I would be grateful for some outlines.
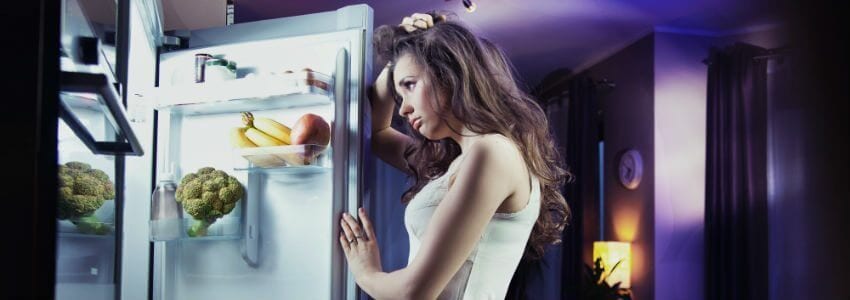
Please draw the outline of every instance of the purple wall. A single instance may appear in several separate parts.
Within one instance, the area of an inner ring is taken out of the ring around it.
[[[604,204],[604,240],[632,242],[631,286],[636,299],[654,299],[654,242],[653,224],[654,220],[654,119],[653,36],[650,34],[587,70],[594,79],[609,79],[616,84],[616,88],[602,94],[600,100],[604,116],[605,151],[604,156],[605,171],[604,184],[605,197]],[[621,185],[617,178],[617,162],[621,153],[629,149],[637,149],[643,158],[643,178],[637,190],[628,190]],[[592,242],[598,238],[598,226],[592,226],[585,233],[585,262],[591,262]],[[591,210],[599,208],[588,205]]]
[[[655,170],[655,242],[655,299],[704,299],[704,236],[706,97],[707,72],[702,60],[706,58],[715,39],[699,36],[655,32],[655,104]]]

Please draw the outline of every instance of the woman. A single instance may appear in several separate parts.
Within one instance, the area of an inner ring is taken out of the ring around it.
[[[410,253],[407,267],[390,273],[383,272],[377,243],[371,221],[361,207],[358,220],[347,214],[342,216],[340,242],[357,284],[368,294],[379,299],[504,299],[511,278],[522,256],[540,258],[546,245],[557,243],[570,211],[559,191],[567,174],[549,133],[547,121],[541,108],[516,86],[507,60],[495,45],[474,35],[461,25],[434,14],[414,14],[397,27],[382,26],[375,31],[375,47],[380,59],[388,61],[371,90],[374,153],[383,160],[413,176],[414,184],[402,197],[406,203],[405,222],[410,238]],[[389,127],[395,105],[412,130],[408,135]]]

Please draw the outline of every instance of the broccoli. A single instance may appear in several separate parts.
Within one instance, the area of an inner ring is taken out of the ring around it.
[[[237,179],[222,171],[209,167],[200,168],[196,173],[190,173],[183,177],[176,191],[175,199],[182,204],[185,211],[197,221],[187,230],[187,234],[191,237],[206,236],[208,228],[218,219],[232,211],[236,204],[244,196],[244,189]]]
[[[81,233],[103,235],[111,231],[110,226],[101,222],[92,214],[103,205],[105,200],[112,200],[114,196],[114,187],[107,174],[101,170],[91,168],[89,164],[74,161],[59,166],[59,191],[57,209],[57,217],[63,220],[70,219]]]

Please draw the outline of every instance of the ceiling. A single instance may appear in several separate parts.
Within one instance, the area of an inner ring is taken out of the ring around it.
[[[558,68],[582,70],[655,30],[679,32],[712,36],[729,35],[778,24],[776,9],[765,0],[695,0],[691,1],[627,0],[478,0],[476,12],[467,13],[459,0],[382,0],[364,1],[336,0],[286,1],[276,0],[236,0],[236,23],[334,10],[347,5],[365,3],[373,8],[375,26],[400,23],[401,18],[415,12],[438,10],[452,11],[474,31],[501,46],[509,56],[520,74],[529,85],[539,82],[546,74]],[[223,17],[218,17],[223,8],[223,0],[162,0],[166,13],[166,29],[196,26],[169,16],[168,11],[182,3],[189,2],[195,15],[214,15],[216,22],[223,22]],[[209,12],[201,12],[206,6]]]

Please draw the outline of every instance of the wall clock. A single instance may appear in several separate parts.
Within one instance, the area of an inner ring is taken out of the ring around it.
[[[618,164],[618,175],[620,183],[627,189],[634,190],[638,187],[641,181],[643,172],[643,162],[640,154],[636,149],[631,149],[624,152],[620,157]]]

